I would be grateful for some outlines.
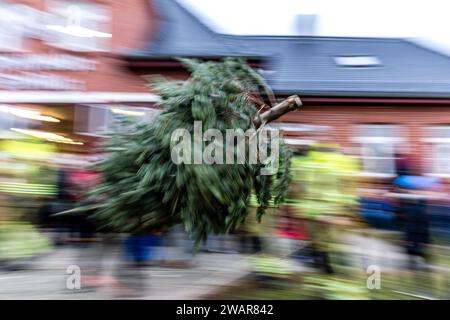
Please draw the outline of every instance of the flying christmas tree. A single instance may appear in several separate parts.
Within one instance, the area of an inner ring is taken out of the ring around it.
[[[146,232],[179,223],[199,242],[206,239],[208,234],[230,232],[246,220],[251,195],[255,195],[258,203],[257,216],[261,217],[270,203],[280,204],[286,195],[289,179],[289,151],[282,143],[279,147],[276,166],[277,170],[271,175],[260,173],[269,165],[261,161],[254,163],[247,158],[234,164],[218,163],[175,163],[171,155],[174,144],[172,135],[175,130],[183,129],[193,134],[195,123],[201,123],[201,130],[215,129],[224,134],[227,129],[254,130],[256,135],[266,129],[268,123],[299,107],[302,103],[296,95],[278,102],[260,74],[249,66],[242,59],[228,58],[218,62],[203,62],[192,59],[180,59],[192,75],[186,81],[176,81],[161,78],[152,84],[152,89],[160,95],[159,105],[161,112],[151,121],[134,121],[125,117],[120,120],[120,130],[110,133],[105,144],[106,158],[97,164],[102,176],[102,182],[91,194],[97,203],[95,216],[103,226],[118,232],[137,233]],[[202,148],[212,143],[225,154],[231,152],[237,157],[236,141],[230,145],[216,139],[212,141],[203,141]],[[248,147],[255,135],[245,138],[244,145]]]

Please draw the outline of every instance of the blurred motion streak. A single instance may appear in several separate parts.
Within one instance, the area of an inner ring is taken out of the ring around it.
[[[70,290],[69,299],[135,298],[158,299],[450,299],[450,57],[407,40],[394,38],[320,37],[315,32],[316,16],[299,16],[301,29],[296,36],[241,36],[216,33],[176,0],[106,0],[98,1],[40,0],[18,1],[0,0],[0,96],[4,104],[0,104],[0,299],[66,299],[65,269],[72,264],[81,267],[81,290]],[[194,253],[192,241],[180,225],[138,235],[120,234],[99,227],[90,216],[101,199],[92,199],[89,191],[98,186],[102,175],[92,165],[104,157],[103,142],[108,131],[128,132],[116,119],[125,116],[140,121],[152,121],[159,112],[156,93],[151,92],[145,79],[157,75],[182,80],[190,76],[174,57],[182,56],[212,61],[228,56],[245,58],[252,67],[263,75],[277,96],[284,98],[295,93],[305,99],[301,110],[289,113],[267,126],[281,130],[284,142],[292,148],[291,171],[292,178],[286,203],[278,207],[272,203],[261,223],[257,221],[255,195],[250,199],[249,216],[236,230],[224,235],[213,235]],[[366,288],[367,267],[373,265],[381,269],[381,289]],[[54,215],[74,208],[83,200],[93,204],[92,211],[69,215]],[[25,276],[12,281],[10,274],[18,270]]]

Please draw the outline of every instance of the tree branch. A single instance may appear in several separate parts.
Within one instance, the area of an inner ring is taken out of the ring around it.
[[[277,119],[289,112],[295,110],[301,106],[302,106],[302,100],[296,95],[294,95],[289,97],[280,103],[276,105],[267,111],[257,116],[252,120],[256,128],[258,128],[264,123],[268,123]]]
[[[262,96],[255,94],[257,93],[247,93],[246,96],[247,100],[254,104],[262,110],[263,109],[269,109],[270,107],[271,106],[267,105],[261,97]]]

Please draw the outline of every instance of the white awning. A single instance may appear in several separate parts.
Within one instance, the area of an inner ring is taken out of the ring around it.
[[[45,91],[0,91],[0,103],[110,103],[133,102],[144,102],[148,103],[157,102],[159,98],[157,95],[149,93],[123,92],[87,92],[69,91],[65,92]]]

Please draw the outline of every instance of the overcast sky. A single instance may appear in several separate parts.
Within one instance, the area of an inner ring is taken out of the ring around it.
[[[206,22],[209,26],[219,32],[235,34],[295,34],[295,20],[298,14],[319,14],[317,29],[318,35],[339,36],[358,36],[401,37],[416,38],[434,47],[442,50],[450,54],[450,1],[445,0],[303,0],[178,0]]]

